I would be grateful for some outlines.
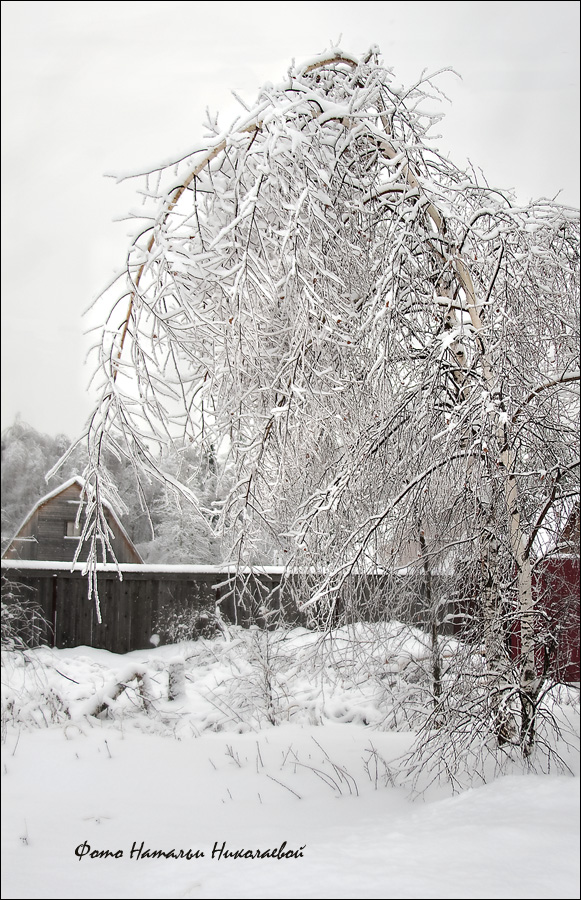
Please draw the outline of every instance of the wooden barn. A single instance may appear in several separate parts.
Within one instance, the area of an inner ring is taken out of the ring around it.
[[[78,545],[79,529],[74,527],[84,482],[81,477],[75,476],[39,500],[30,512],[3,553],[3,558],[10,560],[39,560],[72,562]],[[143,561],[116,514],[110,506],[105,505],[105,514],[112,532],[111,539],[116,558],[119,563],[141,564]],[[87,548],[83,547],[78,558],[83,563],[87,557]]]

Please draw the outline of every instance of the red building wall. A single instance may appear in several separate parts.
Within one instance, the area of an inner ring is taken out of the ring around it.
[[[537,671],[541,674],[545,670],[558,680],[564,682],[578,682],[580,678],[580,561],[578,557],[566,556],[556,556],[537,563],[534,574],[533,593],[536,604],[536,632],[539,638],[536,650]],[[510,633],[510,652],[513,659],[518,660],[521,651],[520,626],[516,621]]]

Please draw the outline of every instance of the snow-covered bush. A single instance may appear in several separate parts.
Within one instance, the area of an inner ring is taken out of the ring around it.
[[[214,610],[194,603],[178,608],[172,604],[160,609],[154,621],[154,631],[163,643],[173,644],[185,641],[194,641],[200,638],[213,638],[221,629],[221,620]]]
[[[2,650],[14,650],[37,646],[45,641],[51,630],[39,604],[35,601],[33,589],[10,578],[3,573],[1,581],[1,642]]]
[[[208,732],[247,733],[290,724],[321,727],[353,724],[374,731],[399,733],[406,755],[388,765],[372,753],[366,763],[380,781],[396,779],[421,791],[434,781],[446,781],[456,790],[519,766],[518,744],[499,747],[487,724],[490,711],[484,654],[454,639],[440,638],[441,679],[439,692],[434,691],[431,635],[401,623],[359,623],[315,632],[304,628],[244,629],[238,626],[224,627],[220,635],[120,656],[97,650],[59,651],[42,648],[3,655],[2,720],[4,733],[12,727],[36,728],[67,725],[131,729],[186,739]],[[536,751],[526,764],[538,771],[568,770],[579,716],[578,690],[562,687],[542,695],[538,705],[539,739]],[[505,701],[517,705],[519,695],[513,692]]]

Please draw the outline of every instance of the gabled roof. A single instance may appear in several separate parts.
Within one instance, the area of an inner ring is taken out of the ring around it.
[[[7,546],[3,555],[7,553],[9,548],[22,530],[38,510],[48,502],[53,499],[73,485],[77,484],[81,492],[85,486],[85,481],[80,475],[75,475],[45,495],[35,504],[17,529]],[[111,516],[115,524],[139,559],[142,559],[112,506],[107,501],[103,501],[103,505]]]

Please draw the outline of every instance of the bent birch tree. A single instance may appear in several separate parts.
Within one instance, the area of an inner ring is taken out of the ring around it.
[[[99,499],[114,489],[103,462],[104,447],[133,459],[137,470],[164,480],[155,448],[167,442],[187,440],[234,475],[218,528],[230,536],[231,559],[241,566],[268,560],[307,574],[302,609],[336,608],[350,578],[377,569],[395,574],[405,566],[442,575],[463,569],[474,588],[485,649],[491,729],[501,744],[518,745],[528,757],[534,748],[536,708],[542,681],[535,664],[536,633],[532,570],[535,539],[578,490],[578,212],[545,199],[523,205],[470,169],[460,169],[435,150],[428,131],[441,117],[438,72],[402,89],[374,47],[361,59],[337,49],[291,69],[281,84],[268,85],[225,133],[210,119],[206,141],[185,158],[145,175],[143,216],[122,277],[105,294],[114,298],[99,348],[100,403],[88,426],[87,510],[83,538],[93,545],[88,565],[94,576],[97,551],[112,553]],[[506,652],[507,614],[521,623],[522,653],[516,680]]]

